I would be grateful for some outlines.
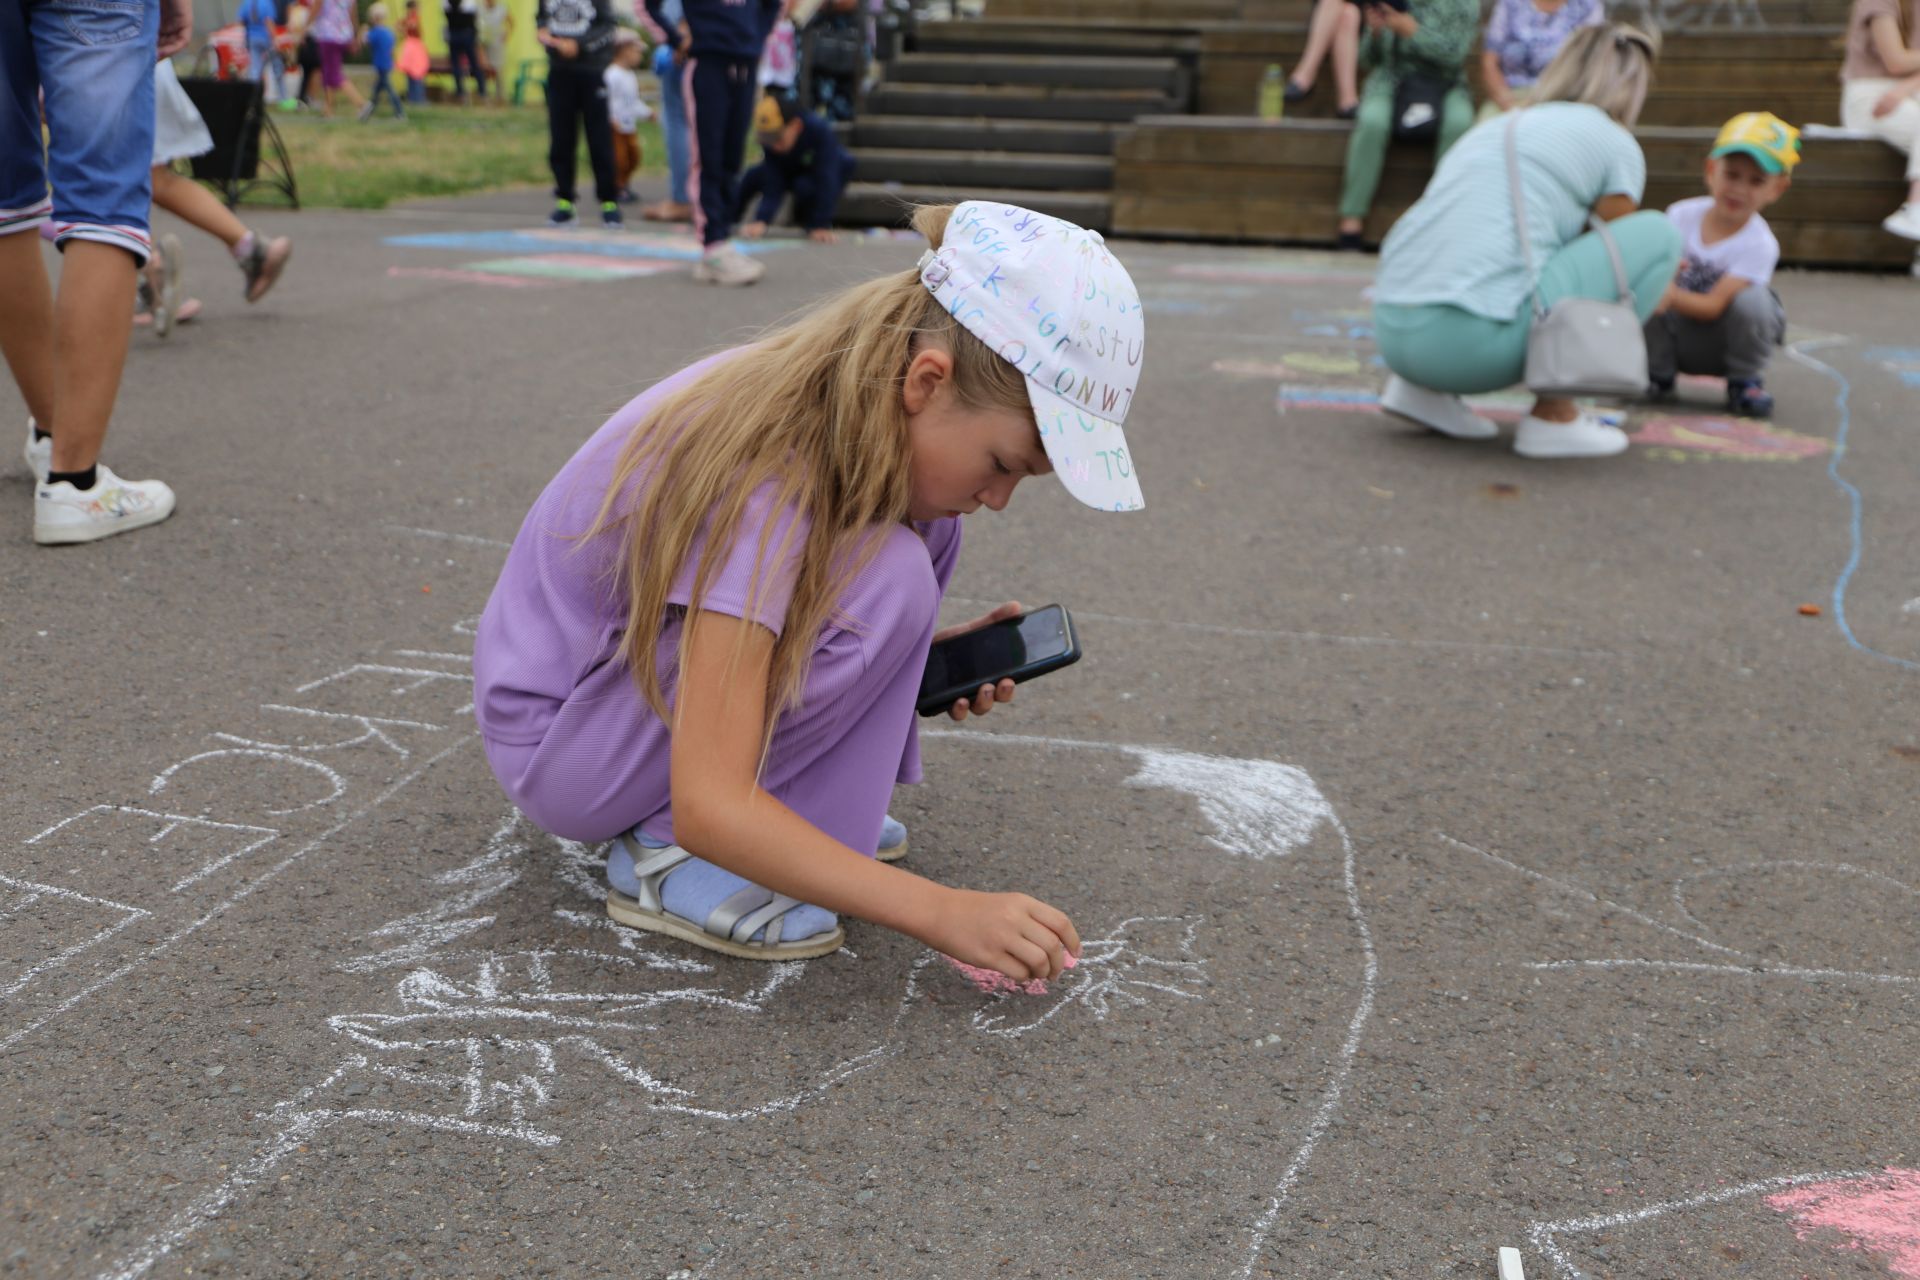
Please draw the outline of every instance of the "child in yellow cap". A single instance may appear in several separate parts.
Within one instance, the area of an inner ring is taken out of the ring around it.
[[[831,125],[823,117],[804,111],[792,90],[770,87],[757,104],[753,126],[763,151],[763,161],[742,175],[739,198],[740,235],[751,240],[763,236],[789,193],[793,198],[793,218],[815,242],[830,243],[834,238],[832,223],[838,201],[855,170],[855,159],[839,141]]]
[[[1781,252],[1761,212],[1785,193],[1800,157],[1799,130],[1767,112],[1738,114],[1723,126],[1705,163],[1706,196],[1679,201],[1665,211],[1684,239],[1679,272],[1645,327],[1653,400],[1670,400],[1678,373],[1722,375],[1727,379],[1727,407],[1737,415],[1770,418],[1774,401],[1764,387],[1764,368],[1785,333],[1784,310],[1770,283]]]

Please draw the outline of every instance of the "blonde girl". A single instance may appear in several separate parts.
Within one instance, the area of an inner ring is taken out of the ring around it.
[[[1849,18],[1843,67],[1842,123],[1846,128],[1873,133],[1907,155],[1906,177],[1909,184],[1904,204],[1881,223],[1887,231],[1920,241],[1920,103],[1914,96],[1920,89],[1920,51],[1912,47],[1916,0],[1904,8],[1898,0],[1854,0]]]
[[[550,483],[522,526],[476,634],[476,712],[492,768],[513,802],[544,828],[575,841],[609,841],[610,916],[738,957],[797,960],[839,948],[841,913],[889,926],[959,959],[1021,979],[1056,976],[1080,941],[1064,913],[1025,895],[948,889],[876,859],[892,786],[921,778],[914,709],[939,603],[957,561],[963,515],[1004,508],[1022,479],[1054,470],[1081,501],[1108,511],[1138,508],[1141,497],[1121,430],[1144,354],[1140,306],[1130,279],[1094,233],[1022,208],[974,202],[919,211],[914,223],[933,245],[917,267],[853,287],[751,345],[708,358],[656,386],[612,416]],[[950,708],[955,720],[1013,699],[1009,681]],[[1019,611],[1009,603],[967,627]]]

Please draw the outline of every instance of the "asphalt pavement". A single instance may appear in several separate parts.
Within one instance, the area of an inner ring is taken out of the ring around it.
[[[734,292],[694,284],[681,234],[544,233],[538,192],[366,212],[259,213],[258,227],[297,239],[286,279],[251,308],[218,244],[183,231],[201,317],[164,342],[137,334],[106,459],[122,474],[168,479],[180,506],[166,525],[85,548],[34,548],[24,467],[0,470],[0,711],[15,728],[0,748],[0,1274],[39,1277],[606,1276],[722,1280],[775,1276],[1494,1279],[1496,1248],[1518,1248],[1528,1278],[1920,1277],[1917,793],[1920,789],[1920,369],[1914,280],[1785,273],[1792,346],[1774,364],[1775,422],[1729,421],[1698,379],[1680,408],[1632,409],[1633,450],[1607,462],[1534,463],[1380,418],[1364,257],[1178,244],[1117,245],[1147,300],[1148,362],[1128,429],[1148,507],[1106,517],[1033,480],[1005,513],[974,516],[947,612],[958,620],[1004,598],[1072,608],[1087,656],[989,718],[928,736],[928,784],[897,793],[915,871],[958,885],[1034,893],[1074,917],[1088,954],[1044,996],[985,996],[909,939],[851,921],[845,951],[810,963],[757,967],[609,925],[598,855],[520,820],[489,775],[470,716],[471,630],[525,510],[605,415],[656,379],[849,282],[912,265],[920,246],[891,236],[767,244],[765,281]]]

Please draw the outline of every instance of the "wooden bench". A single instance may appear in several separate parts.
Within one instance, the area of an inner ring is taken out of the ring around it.
[[[1838,121],[1842,28],[1822,26],[1733,31],[1698,28],[1668,34],[1641,122],[1651,126],[1715,126],[1742,109],[1767,109],[1794,123]],[[1196,111],[1210,115],[1240,115],[1256,111],[1261,80],[1270,64],[1289,72],[1305,45],[1305,27],[1297,24],[1233,24],[1202,30],[1195,82]],[[1331,73],[1324,68],[1310,97],[1287,108],[1290,117],[1331,118],[1335,105]],[[1467,62],[1469,84],[1477,101],[1485,99],[1480,84],[1480,59],[1477,49]]]
[[[1271,124],[1252,118],[1168,116],[1138,120],[1116,138],[1112,228],[1114,235],[1324,245],[1333,241],[1350,124],[1327,120],[1288,120]],[[1870,139],[1810,139],[1792,189],[1767,215],[1789,265],[1906,269],[1914,259],[1914,244],[1884,232],[1877,223],[1902,200],[1904,159],[1891,148]],[[1702,164],[1714,133],[1710,129],[1645,127],[1637,131],[1648,160],[1647,208],[1661,208],[1678,199],[1702,193]],[[1432,147],[1393,144],[1365,233],[1376,244],[1424,189],[1432,167]]]

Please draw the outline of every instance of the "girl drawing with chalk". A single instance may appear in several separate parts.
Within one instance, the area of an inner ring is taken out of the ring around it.
[[[841,946],[840,913],[892,927],[962,961],[1022,980],[1057,977],[1080,940],[1063,912],[1022,894],[952,890],[886,863],[904,852],[904,831],[885,814],[893,784],[921,779],[914,710],[931,641],[1019,613],[1010,603],[964,626],[935,633],[936,610],[959,557],[962,515],[1004,508],[1023,478],[1053,471],[1084,504],[1116,512],[1142,506],[1121,427],[1140,374],[1144,335],[1137,291],[1097,234],[1023,208],[971,202],[919,210],[913,223],[932,245],[916,267],[851,288],[749,345],[708,358],[659,383],[612,416],[550,482],[522,526],[476,633],[474,707],[491,767],[513,802],[541,827],[570,840],[610,841],[608,913],[621,924],[671,935],[731,955],[778,961],[823,955]],[[1014,683],[1002,680],[949,709],[955,721],[1013,700]]]

